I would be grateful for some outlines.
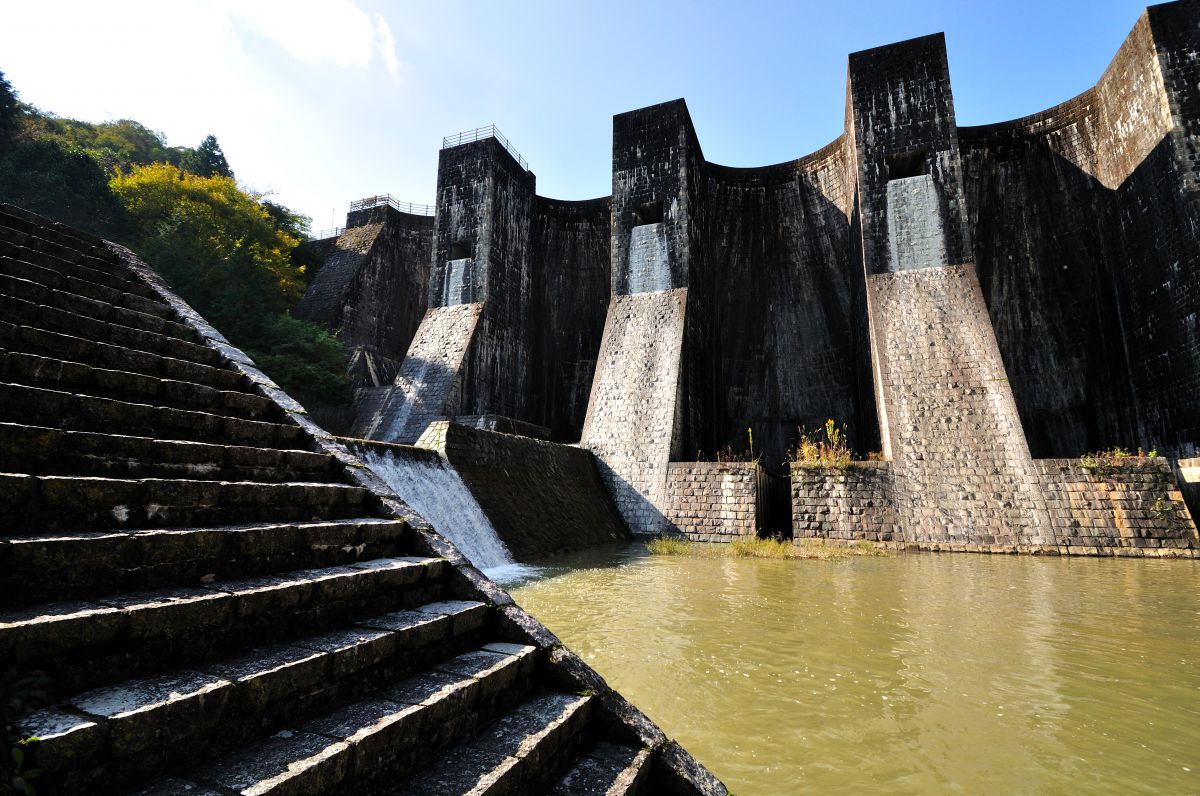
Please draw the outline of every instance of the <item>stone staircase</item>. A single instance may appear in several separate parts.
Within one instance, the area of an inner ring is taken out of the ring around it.
[[[380,793],[431,794],[721,794],[722,785],[490,582],[370,472],[126,250],[0,204],[0,665],[7,682],[38,683],[8,695],[17,712],[4,718],[15,737],[36,736],[37,793],[242,794]]]

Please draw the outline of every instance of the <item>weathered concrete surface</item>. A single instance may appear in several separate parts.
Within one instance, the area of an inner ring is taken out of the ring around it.
[[[517,561],[535,560],[546,555],[624,540],[629,534],[601,481],[593,455],[584,449],[532,438],[467,427],[456,423],[436,422],[428,427],[417,445],[439,451],[452,465]]]

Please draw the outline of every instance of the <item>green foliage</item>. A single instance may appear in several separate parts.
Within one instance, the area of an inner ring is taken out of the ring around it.
[[[1155,519],[1162,521],[1175,513],[1176,509],[1173,502],[1170,498],[1157,497],[1150,510]]]
[[[303,214],[295,212],[284,206],[268,200],[262,200],[261,205],[268,214],[277,230],[296,239],[307,240],[311,234],[311,218]]]
[[[35,781],[43,774],[36,761],[36,752],[41,740],[35,737],[21,739],[10,745],[10,755],[5,761],[4,779],[0,784],[0,792],[20,793],[26,796],[37,796]]]
[[[1089,474],[1098,478],[1102,478],[1115,469],[1131,466],[1135,467],[1144,465],[1149,460],[1158,458],[1157,450],[1151,450],[1148,454],[1140,447],[1135,454],[1118,446],[1102,451],[1084,454],[1080,459],[1080,467]]]
[[[304,291],[301,271],[289,258],[298,240],[279,229],[269,210],[253,196],[241,191],[231,177],[192,175],[166,163],[140,167],[112,178],[111,186],[130,216],[132,248],[164,275],[180,295],[235,344],[245,349],[262,369],[302,403],[348,403],[350,385],[344,373],[346,357],[340,342],[320,328],[287,315]]]
[[[202,177],[212,177],[216,176],[232,178],[233,174],[215,136],[210,133],[196,149],[185,151],[180,159],[179,166],[185,171],[191,174]]]
[[[0,73],[0,143],[13,135],[17,129],[22,111],[18,96],[1,70]]]
[[[67,224],[104,237],[121,237],[126,221],[124,209],[109,189],[107,176],[95,160],[81,150],[67,148],[53,139],[24,139],[18,138],[0,156],[0,200],[53,218]]]
[[[186,149],[167,146],[163,133],[152,131],[135,121],[125,119],[97,124],[59,117],[35,110],[27,117],[25,133],[26,138],[48,139],[55,141],[67,149],[80,151],[91,156],[108,175],[134,166],[160,162],[178,164]]]
[[[343,344],[321,327],[284,315],[278,315],[266,324],[259,339],[247,341],[246,351],[261,369],[267,373],[291,395],[305,405],[349,404],[351,398],[349,381],[345,373],[346,353]]]

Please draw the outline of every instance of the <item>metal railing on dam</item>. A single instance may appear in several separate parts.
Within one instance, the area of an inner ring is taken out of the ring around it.
[[[450,135],[443,138],[442,147],[444,149],[490,138],[495,138],[526,172],[530,170],[529,164],[517,151],[508,140],[498,129],[494,123],[486,126]]]

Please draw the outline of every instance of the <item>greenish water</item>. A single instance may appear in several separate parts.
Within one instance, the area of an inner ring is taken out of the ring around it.
[[[513,596],[741,796],[748,794],[849,793],[1155,794],[1200,792],[1200,566],[1195,561],[1145,561],[917,554],[838,561],[708,560],[646,555],[640,547],[562,560],[511,589]]]

